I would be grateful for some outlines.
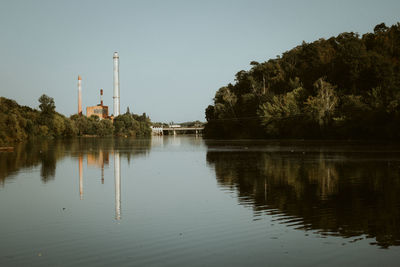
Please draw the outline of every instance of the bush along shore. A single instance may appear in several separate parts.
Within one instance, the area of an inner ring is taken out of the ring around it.
[[[53,138],[83,136],[109,136],[113,135],[117,136],[134,137],[147,137],[151,135],[150,120],[146,114],[140,115],[133,114],[128,111],[124,114],[115,117],[113,121],[109,119],[100,119],[96,116],[87,117],[82,115],[74,115],[69,118],[57,112],[54,99],[46,95],[42,95],[39,99],[39,110],[24,106],[19,105],[16,101],[2,97],[0,97],[0,146],[8,146],[13,143],[39,137],[48,138]]]
[[[262,63],[251,62],[251,69],[247,71],[239,71],[236,75],[235,83],[224,86],[216,92],[213,105],[208,106],[205,112],[207,121],[205,132],[206,138],[265,138],[376,139],[394,140],[400,138],[400,22],[388,28],[384,23],[375,26],[373,33],[367,33],[361,36],[352,32],[346,32],[327,39],[320,39],[311,43],[303,43],[278,57]]]

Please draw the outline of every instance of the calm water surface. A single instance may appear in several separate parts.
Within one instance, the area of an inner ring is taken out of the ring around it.
[[[88,138],[63,141],[46,141],[20,145],[11,153],[0,153],[0,266],[295,266],[336,266],[340,264],[367,266],[398,266],[400,259],[400,146],[365,143],[290,141],[208,141],[194,137],[158,137],[151,140],[105,139]]]

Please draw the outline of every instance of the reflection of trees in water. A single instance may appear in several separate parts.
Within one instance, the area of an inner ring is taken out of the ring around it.
[[[121,157],[125,157],[129,160],[134,157],[148,153],[151,143],[150,139],[113,138],[73,138],[75,139],[57,140],[45,140],[20,144],[16,145],[14,152],[8,153],[0,153],[0,184],[4,184],[5,179],[11,176],[21,169],[30,168],[34,168],[40,165],[41,167],[40,173],[43,183],[53,179],[56,173],[56,167],[57,161],[67,156],[77,158],[83,155],[89,155],[95,159],[99,159],[103,161],[108,159],[108,154],[118,150]]]
[[[3,184],[5,179],[11,175],[12,175],[22,168],[34,168],[40,165],[41,167],[40,172],[43,182],[46,182],[54,177],[55,173],[57,159],[58,159],[64,156],[62,152],[62,146],[53,140],[31,143],[19,144],[15,146],[14,152],[10,153],[0,153],[0,183]]]
[[[48,181],[52,179],[54,179],[56,168],[57,155],[54,154],[54,150],[49,150],[47,151],[43,151],[40,155],[41,169],[40,173],[42,178],[42,181],[46,183]]]
[[[325,235],[339,235],[345,237],[364,235],[375,238],[378,245],[385,247],[393,245],[400,245],[400,195],[400,178],[398,162],[388,164],[387,160],[376,160],[364,158],[353,154],[347,156],[337,153],[325,153],[321,152],[313,153],[267,152],[234,152],[208,151],[207,156],[208,163],[214,166],[219,185],[238,192],[238,199],[245,204],[251,202],[256,213],[264,212],[270,214],[278,213],[285,216],[279,216],[282,222],[297,226],[302,229],[314,229]]]

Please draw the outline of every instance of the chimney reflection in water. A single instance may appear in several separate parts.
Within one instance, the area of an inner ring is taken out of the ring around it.
[[[79,155],[79,187],[80,199],[83,200],[83,156],[81,155]]]
[[[115,188],[115,218],[116,220],[120,220],[121,218],[121,186],[120,167],[120,157],[119,152],[114,152],[114,168]]]
[[[120,221],[121,217],[121,186],[120,167],[121,161],[119,152],[114,152],[114,169],[115,191],[115,219]],[[105,156],[101,152],[99,157],[100,161],[96,161],[88,156],[88,165],[100,166],[101,170],[101,183],[104,184],[104,161],[108,162],[108,152]],[[79,155],[79,188],[80,200],[83,200],[83,155]]]

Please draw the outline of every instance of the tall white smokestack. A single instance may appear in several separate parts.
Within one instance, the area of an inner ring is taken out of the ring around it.
[[[82,113],[82,91],[81,80],[82,80],[80,75],[78,75],[78,114],[81,115]]]
[[[114,117],[120,115],[120,105],[119,98],[120,100],[119,91],[120,93],[119,84],[119,57],[118,52],[114,52],[113,58],[114,66],[113,73],[114,77],[114,81],[113,88],[114,88],[113,105]]]

